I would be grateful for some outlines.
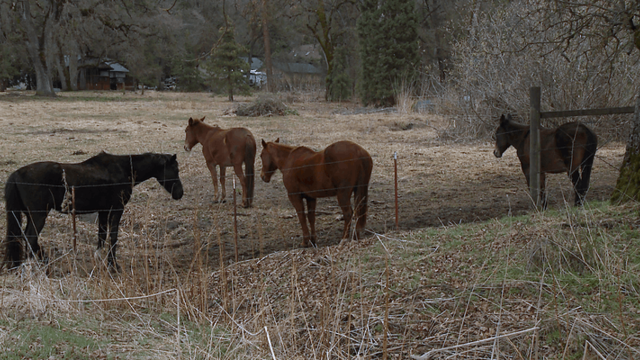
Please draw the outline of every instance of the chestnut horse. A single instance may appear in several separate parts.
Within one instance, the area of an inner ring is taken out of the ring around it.
[[[234,128],[225,130],[215,125],[213,126],[204,123],[204,117],[200,119],[189,118],[185,131],[186,135],[184,149],[189,152],[197,143],[202,144],[205,160],[212,177],[214,188],[214,202],[224,202],[226,195],[225,185],[226,167],[233,167],[240,181],[243,191],[242,195],[244,208],[251,207],[254,193],[254,165],[256,150],[256,142],[251,132],[245,128]],[[216,166],[220,166],[220,175],[221,193],[219,193],[217,178]],[[243,162],[245,166],[244,174],[242,167]]]
[[[263,165],[261,175],[262,181],[269,182],[274,173],[278,168],[282,172],[284,185],[287,190],[289,199],[296,210],[303,232],[303,248],[316,243],[315,216],[316,198],[336,196],[343,213],[345,222],[343,234],[343,239],[349,238],[351,222],[354,212],[351,206],[351,195],[355,193],[356,235],[356,240],[364,229],[366,223],[368,194],[368,188],[373,165],[371,157],[367,151],[355,143],[348,141],[342,141],[329,145],[325,150],[317,152],[305,147],[297,147],[281,144],[278,139],[274,142],[266,142],[262,140],[263,149],[261,155]],[[307,203],[308,213],[305,215],[304,198]],[[309,222],[311,234],[307,226],[307,217]]]
[[[545,180],[545,173],[558,173],[567,172],[574,186],[575,197],[574,206],[581,205],[589,188],[590,175],[597,147],[597,137],[589,128],[582,124],[574,122],[570,122],[553,129],[540,128],[541,159],[540,174],[541,196],[543,207],[546,207]],[[515,123],[510,114],[501,116],[499,125],[494,136],[496,141],[494,155],[499,158],[511,146],[515,147],[528,185],[530,180],[530,161],[529,154],[530,148],[529,125]]]

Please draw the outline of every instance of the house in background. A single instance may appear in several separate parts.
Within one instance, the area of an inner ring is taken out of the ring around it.
[[[116,90],[133,89],[134,85],[133,79],[128,76],[129,70],[120,64],[111,60],[100,61],[97,59],[83,59],[78,61],[78,90]]]
[[[264,62],[256,57],[252,57],[250,64],[250,72],[248,76],[250,85],[259,88],[266,84],[267,79],[266,72],[258,70],[263,67]],[[249,63],[248,57],[241,57],[241,59],[248,63]]]
[[[280,87],[284,87],[288,89],[315,89],[323,87],[325,82],[325,72],[321,69],[312,64],[306,63],[273,62],[273,67],[274,75]]]

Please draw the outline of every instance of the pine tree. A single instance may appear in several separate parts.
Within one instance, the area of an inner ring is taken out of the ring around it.
[[[335,55],[333,59],[333,71],[328,76],[327,82],[330,84],[328,90],[327,98],[331,101],[343,101],[351,97],[351,91],[352,83],[347,71],[348,71],[347,64],[347,50],[344,48],[339,48],[335,51]]]
[[[250,94],[250,89],[248,81],[248,76],[250,69],[250,65],[238,56],[247,51],[235,41],[234,26],[229,26],[220,30],[221,37],[221,41],[219,45],[214,51],[207,64],[206,69],[208,70],[212,84],[212,88],[225,89],[229,97],[229,101],[233,101],[234,90],[240,94]]]
[[[418,24],[415,9],[415,1],[409,0],[363,0],[361,4],[361,15],[357,24],[357,29],[360,41],[361,71],[358,89],[362,102],[366,105],[372,104],[378,106],[391,106],[395,104],[394,86],[404,80],[411,82],[417,75],[417,68],[419,64],[417,28]]]

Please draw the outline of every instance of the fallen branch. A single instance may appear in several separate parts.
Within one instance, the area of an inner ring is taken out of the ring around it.
[[[456,349],[464,347],[477,345],[493,341],[500,339],[520,335],[529,332],[534,331],[539,329],[539,327],[534,327],[532,328],[515,332],[492,337],[490,338],[479,340],[468,343],[438,349],[434,349],[420,356],[416,356],[412,355],[411,357],[417,360],[426,360],[433,354],[438,352]]]

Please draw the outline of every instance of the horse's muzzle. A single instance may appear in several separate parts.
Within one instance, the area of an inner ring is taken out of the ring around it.
[[[502,157],[502,153],[501,153],[496,149],[494,149],[494,153],[493,151],[494,155],[498,158],[501,158]]]
[[[262,180],[266,183],[269,183],[274,172],[264,171],[265,170],[261,171],[261,175],[260,176]]]
[[[184,150],[188,152],[190,152],[191,148],[187,145],[189,144],[185,144],[184,146]]]
[[[178,200],[182,198],[184,194],[183,187],[180,185],[174,185],[171,192],[172,197],[174,200]]]
[[[174,200],[178,200],[182,198],[184,193],[182,188],[180,188],[172,193],[172,197]]]

